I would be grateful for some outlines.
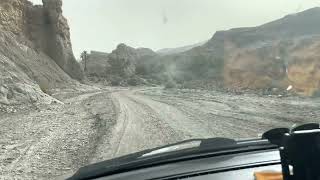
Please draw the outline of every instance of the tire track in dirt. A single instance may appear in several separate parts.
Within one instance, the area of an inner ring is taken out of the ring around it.
[[[118,114],[117,119],[120,126],[116,127],[119,129],[115,131],[120,131],[120,136],[118,142],[115,143],[117,144],[115,150],[115,151],[112,156],[115,157],[118,155],[121,147],[121,143],[125,140],[123,140],[128,127],[129,122],[128,115],[128,108],[126,104],[120,102],[119,98],[118,100]],[[117,98],[113,97],[113,101],[114,100]]]
[[[110,143],[109,151],[106,151],[104,158],[108,159],[131,153],[172,143],[192,138],[206,138],[213,137],[215,133],[208,125],[205,121],[200,119],[201,117],[195,118],[199,113],[191,114],[194,113],[195,108],[187,110],[173,104],[168,104],[170,103],[155,100],[148,96],[137,93],[137,90],[126,90],[112,93],[112,98],[117,107],[118,117],[116,126],[114,127]]]
[[[113,150],[109,150],[109,155],[105,153],[105,156],[111,158],[139,151],[156,147],[170,143],[175,142],[181,139],[180,137],[181,135],[178,130],[172,130],[165,121],[163,121],[155,111],[148,106],[139,102],[134,98],[131,97],[132,93],[131,91],[121,91],[119,92],[112,93],[112,99],[117,105],[118,118],[117,123],[114,128],[112,134],[111,143],[109,143],[113,145]],[[110,153],[113,155],[110,157]]]

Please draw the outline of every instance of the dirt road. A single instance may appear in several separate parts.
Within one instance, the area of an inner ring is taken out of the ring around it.
[[[115,150],[111,157],[118,156],[170,143],[192,138],[227,137],[236,139],[257,137],[267,130],[277,127],[290,127],[294,125],[308,122],[318,122],[320,101],[315,99],[292,97],[278,98],[280,97],[261,97],[251,94],[236,96],[219,92],[207,91],[183,90],[164,90],[157,88],[148,88],[137,90],[128,90],[112,93],[113,100],[116,102],[118,111],[118,120],[112,137]],[[110,154],[106,156],[101,155],[102,159],[106,159],[110,158]]]
[[[256,137],[263,132],[271,128],[282,126],[289,127],[296,123],[302,123],[310,121],[318,122],[320,103],[319,99],[292,97],[261,97],[253,94],[235,95],[214,91],[178,90],[164,90],[160,88],[107,88],[97,91],[74,94],[65,94],[56,96],[65,104],[55,104],[38,107],[32,111],[19,112],[12,114],[1,114],[0,125],[0,178],[7,179],[13,178],[22,179],[53,179],[57,176],[71,172],[84,165],[151,148],[191,138],[206,138],[220,136],[234,138],[241,138]]]

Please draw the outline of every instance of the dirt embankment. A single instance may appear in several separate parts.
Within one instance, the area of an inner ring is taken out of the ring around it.
[[[298,93],[310,96],[315,94],[320,95],[320,41],[317,42],[312,44],[313,45],[303,47],[293,54],[294,61],[293,62],[289,64],[288,73],[288,80],[290,84],[291,82],[293,86]]]
[[[320,48],[319,44],[320,40],[319,36],[312,36],[307,38],[306,37],[272,43],[266,47],[262,47],[249,50],[247,49],[241,49],[233,48],[229,51],[234,53],[225,60],[224,79],[226,87],[240,88],[245,89],[247,88],[252,89],[259,89],[278,88],[284,90],[289,86],[293,87],[292,91],[303,96],[311,96],[319,94],[320,88],[320,59],[319,52]]]
[[[39,105],[25,111],[21,111],[14,113],[0,113],[1,118],[0,121],[0,179],[55,179],[60,176],[72,172],[85,165],[90,163],[96,152],[97,147],[100,143],[102,137],[112,128],[115,123],[115,113],[110,96],[110,92],[106,90],[90,90],[90,91],[77,93],[73,92],[56,95],[62,102],[57,102],[50,105]]]

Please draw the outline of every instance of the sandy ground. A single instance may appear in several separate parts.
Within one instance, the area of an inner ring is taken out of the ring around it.
[[[292,97],[278,97],[260,96],[251,94],[235,95],[212,91],[186,90],[164,90],[160,88],[114,88],[106,87],[100,90],[78,93],[62,93],[55,96],[65,104],[56,104],[37,106],[32,110],[0,115],[0,179],[55,179],[64,174],[69,174],[84,165],[167,144],[191,138],[205,138],[221,136],[239,139],[243,138],[256,137],[263,132],[271,128],[282,126],[287,127],[306,122],[318,122],[320,103],[320,99]]]

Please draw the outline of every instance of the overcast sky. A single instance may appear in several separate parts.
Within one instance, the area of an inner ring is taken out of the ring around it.
[[[320,6],[320,0],[64,0],[64,14],[67,18],[71,29],[71,37],[75,54],[77,56],[84,50],[96,50],[110,52],[120,43],[124,43],[133,47],[147,47],[156,50],[164,48],[176,47],[193,44],[210,39],[217,30],[226,30],[231,28],[240,27],[256,26],[282,17],[288,14],[295,13],[313,7]],[[40,0],[30,0],[38,4],[42,1]]]

